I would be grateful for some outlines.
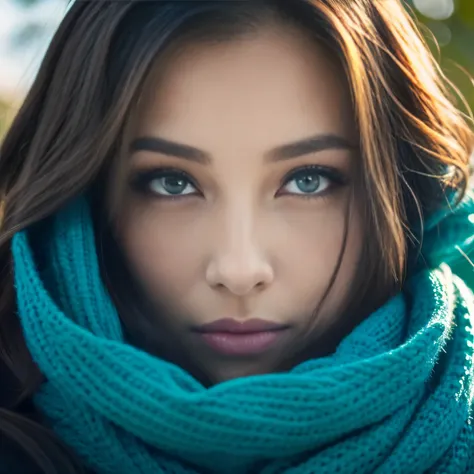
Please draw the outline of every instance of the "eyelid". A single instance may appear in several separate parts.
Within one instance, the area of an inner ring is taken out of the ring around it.
[[[187,180],[192,184],[195,185],[195,182],[192,176],[191,176],[186,172],[182,170],[174,168],[168,167],[152,167],[148,168],[142,169],[136,171],[132,173],[132,177],[151,177],[160,178],[172,175],[175,176],[177,175]]]

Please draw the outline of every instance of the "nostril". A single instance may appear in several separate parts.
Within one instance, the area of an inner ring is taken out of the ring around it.
[[[234,256],[232,259],[228,258],[215,258],[209,264],[206,270],[206,279],[208,284],[213,288],[217,290],[225,289],[239,296],[243,296],[253,291],[260,292],[271,284],[273,277],[273,271],[269,264],[265,261],[255,259],[255,261],[242,261],[242,257],[238,258]]]

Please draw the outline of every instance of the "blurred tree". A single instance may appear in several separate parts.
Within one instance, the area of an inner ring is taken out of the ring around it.
[[[44,1],[46,0],[15,0],[20,6],[29,7]]]
[[[474,73],[474,50],[472,46],[474,42],[474,0],[407,0],[406,4],[416,15],[420,23],[435,56],[439,61],[445,73],[461,91],[469,103],[470,107],[474,111],[474,84],[472,80]]]
[[[9,117],[8,118],[9,112],[9,108],[6,103],[0,100],[0,130],[4,128],[5,127]]]
[[[14,113],[14,109],[12,105],[1,99],[0,100],[0,138],[1,140],[3,134],[10,123]]]

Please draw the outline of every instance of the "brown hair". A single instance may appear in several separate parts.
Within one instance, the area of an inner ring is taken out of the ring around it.
[[[42,472],[63,474],[83,472],[80,464],[52,433],[42,426],[31,401],[43,378],[29,355],[17,317],[12,273],[11,238],[17,232],[52,215],[70,199],[89,189],[105,177],[127,151],[127,127],[146,78],[164,49],[178,40],[227,40],[257,29],[264,23],[278,18],[303,28],[333,51],[345,68],[352,94],[360,137],[361,171],[360,178],[365,194],[365,220],[371,243],[365,247],[357,295],[366,295],[368,287],[377,297],[372,305],[379,304],[402,285],[408,261],[419,255],[423,217],[446,204],[445,191],[452,188],[462,199],[470,176],[469,159],[474,144],[468,118],[455,107],[452,95],[455,89],[443,75],[399,0],[312,0],[232,2],[224,1],[166,1],[154,2],[78,1],[72,5],[54,37],[35,81],[3,142],[0,152],[0,196],[3,201],[3,220],[0,236],[0,371],[3,383],[0,389],[0,436],[27,453]]]

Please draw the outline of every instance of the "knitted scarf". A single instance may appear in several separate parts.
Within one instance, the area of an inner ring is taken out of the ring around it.
[[[463,474],[474,473],[474,434],[471,420],[473,400],[474,306],[472,290],[450,270],[453,257],[474,244],[474,205],[470,197],[453,210],[447,208],[425,223],[422,264],[408,278],[402,291],[373,313],[340,343],[334,355],[304,362],[285,373],[249,376],[206,387],[178,366],[155,357],[124,342],[118,315],[101,280],[88,201],[81,197],[58,213],[35,240],[32,229],[15,234],[12,246],[19,315],[29,350],[46,378],[34,400],[49,427],[82,458],[86,466],[98,474],[220,473],[298,474],[371,473],[424,473]]]

